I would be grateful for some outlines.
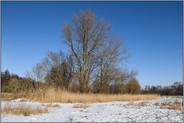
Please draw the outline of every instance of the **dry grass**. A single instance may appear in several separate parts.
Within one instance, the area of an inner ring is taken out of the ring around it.
[[[76,104],[72,107],[75,108],[88,108],[90,106],[86,104]]]
[[[132,105],[144,107],[145,106],[147,106],[147,102],[142,102],[135,104],[134,102],[130,102],[126,105],[128,106],[132,106]]]
[[[22,99],[18,101],[22,102],[27,102],[29,100],[24,99]]]
[[[61,106],[57,104],[53,104],[51,103],[45,106],[55,108],[60,108]]]
[[[1,112],[6,114],[21,115],[28,116],[32,114],[35,115],[37,114],[48,113],[48,108],[45,108],[43,109],[38,106],[34,108],[31,107],[31,106],[24,104],[19,104],[18,106],[14,107],[13,106],[9,104],[5,104],[5,106],[1,111]]]
[[[137,106],[141,106],[142,107],[147,106],[147,102],[141,102],[137,104]]]
[[[134,104],[134,102],[130,102],[126,105],[129,106],[135,105]]]
[[[174,110],[182,110],[183,107],[181,103],[180,104],[176,103],[173,104],[173,106],[172,104],[170,108]]]
[[[43,102],[48,102],[46,103],[55,102],[72,103],[78,102],[81,103],[87,103],[104,102],[121,101],[130,101],[147,100],[152,100],[159,99],[160,97],[159,95],[153,94],[137,94],[133,95],[129,94],[93,94],[89,93],[87,94],[75,93],[59,90],[57,90],[53,88],[50,88],[46,90],[41,92],[42,91],[36,91],[33,93],[29,93],[25,96],[24,97],[25,98],[36,101]],[[19,95],[15,95],[19,98],[21,98],[24,96],[20,96],[23,95],[23,94]]]
[[[169,109],[178,110],[182,110],[183,106],[182,107],[182,103],[176,102],[175,103],[169,104],[162,103],[160,106],[161,109]]]
[[[1,93],[1,98],[6,101],[14,99],[14,95],[11,93]]]

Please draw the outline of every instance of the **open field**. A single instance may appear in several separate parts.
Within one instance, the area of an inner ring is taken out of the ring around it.
[[[55,102],[51,103],[47,103],[33,102],[23,98],[16,99],[9,101],[1,101],[3,110],[7,104],[15,108],[21,105],[27,105],[32,108],[37,107],[40,109],[47,109],[49,113],[45,112],[38,114],[34,114],[30,113],[29,115],[25,116],[24,114],[16,115],[10,112],[8,113],[2,111],[2,121],[5,122],[182,122],[183,120],[183,108],[182,110],[183,105],[181,96],[171,96],[167,97],[162,95],[161,98],[156,100],[150,100],[128,101],[115,101],[111,102],[91,103],[57,103]]]

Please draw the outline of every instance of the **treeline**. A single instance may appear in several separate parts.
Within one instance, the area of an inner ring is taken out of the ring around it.
[[[61,89],[61,87],[64,89],[63,86],[69,91],[74,92],[80,92],[80,85],[75,83],[75,82],[68,83],[66,86],[61,84],[62,86],[59,86],[57,87],[55,81],[52,85],[49,81],[44,82],[38,81],[36,81],[29,77],[19,77],[18,75],[14,74],[9,74],[11,73],[7,70],[3,72],[1,72],[1,92],[13,93],[17,94],[15,93],[26,92],[24,93],[33,92],[37,90],[41,90],[42,91],[47,88],[51,86],[55,87]],[[120,93],[123,94],[128,93],[137,94],[135,93],[150,94],[169,95],[183,95],[183,86],[182,82],[176,82],[172,85],[168,86],[159,86],[161,85],[155,86],[150,86],[146,85],[144,89],[140,90],[140,87],[136,79],[129,79],[132,80],[125,84],[117,83],[112,84],[107,87],[107,85],[102,88],[99,88],[99,85],[95,83],[92,84],[90,90],[90,92],[95,93],[109,93],[116,94]],[[62,81],[63,80],[59,81],[62,82]]]
[[[168,86],[163,86],[163,87],[159,85],[157,86],[145,86],[145,89],[143,89],[142,88],[141,93],[146,94],[152,94],[167,95],[183,95],[183,83],[181,82],[176,82],[172,85]]]
[[[13,93],[26,92],[32,91],[36,89],[36,85],[39,83],[37,83],[33,80],[31,78],[21,77],[17,76],[19,75],[13,74],[9,74],[11,73],[7,70],[3,71],[5,72],[1,72],[1,92]]]
[[[66,90],[72,92],[80,92],[80,85],[74,82],[70,82],[68,81],[64,83],[62,79],[57,80],[56,78],[54,79],[50,82],[50,80],[48,80],[48,76],[47,75],[44,82],[34,80],[31,78],[27,76],[28,77],[19,77],[18,75],[14,74],[9,74],[11,73],[7,70],[3,72],[1,72],[1,92],[10,93],[20,93],[24,94],[36,91],[37,90],[43,91],[48,88],[51,87],[53,87],[57,89],[61,89]],[[116,94],[121,93],[131,93],[133,94],[140,93],[140,86],[136,79],[130,79],[130,80],[127,84],[117,83],[109,85],[98,85],[98,83],[92,83],[90,87],[90,91],[88,92],[95,93],[112,93]],[[60,75],[62,74],[57,74]]]

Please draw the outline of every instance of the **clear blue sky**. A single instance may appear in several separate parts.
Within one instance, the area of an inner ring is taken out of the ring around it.
[[[136,69],[138,72],[137,78],[141,86],[148,85],[169,85],[176,81],[182,81],[182,6],[182,2],[2,2],[2,71],[7,69],[11,72],[24,77],[26,71],[31,70],[34,65],[43,59],[47,51],[57,51],[62,50],[66,51],[66,47],[62,43],[62,35],[61,28],[64,23],[71,22],[71,15],[74,13],[78,13],[82,10],[89,9],[96,13],[97,18],[104,17],[106,21],[112,24],[111,32],[124,40],[125,46],[129,49],[131,56],[123,65],[128,67],[130,69]]]

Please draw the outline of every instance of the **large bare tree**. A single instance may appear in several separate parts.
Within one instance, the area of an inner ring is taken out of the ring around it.
[[[89,89],[89,83],[92,78],[92,74],[95,68],[96,69],[99,65],[108,65],[110,64],[106,62],[115,62],[120,59],[119,58],[119,51],[121,47],[120,43],[116,44],[118,42],[112,38],[110,37],[108,33],[111,27],[111,25],[105,22],[103,18],[97,21],[95,18],[95,14],[89,10],[85,10],[87,11],[82,11],[79,16],[75,15],[72,17],[73,25],[69,24],[65,24],[63,28],[64,38],[65,36],[65,42],[67,43],[72,54],[75,65],[75,69],[74,69],[73,73],[78,79],[79,84],[80,82],[80,92],[87,92]],[[100,60],[104,60],[102,64]],[[115,44],[114,46],[111,44]]]

